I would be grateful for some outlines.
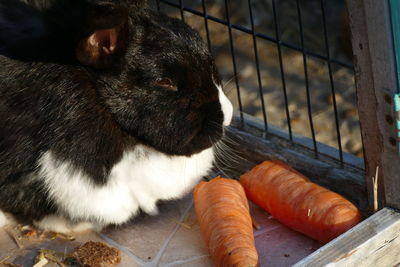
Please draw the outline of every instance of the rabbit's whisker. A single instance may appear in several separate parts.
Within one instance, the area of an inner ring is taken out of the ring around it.
[[[220,166],[219,162],[221,161],[219,157],[218,150],[219,149],[215,146],[214,152],[215,158],[214,165],[216,168],[219,174],[221,174],[225,176],[227,176],[223,170],[222,166]],[[212,143],[213,141],[211,137],[210,136],[209,138]],[[215,145],[217,144],[216,142]]]

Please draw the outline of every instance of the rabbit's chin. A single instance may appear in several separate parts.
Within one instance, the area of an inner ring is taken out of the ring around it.
[[[81,222],[93,222],[97,225],[122,224],[138,213],[139,209],[151,214],[157,214],[157,200],[177,199],[181,197],[190,191],[199,180],[211,169],[214,158],[213,147],[189,157],[181,156],[169,156],[143,145],[137,145],[134,150],[125,152],[123,157],[112,169],[105,185],[98,185],[93,183],[91,178],[81,170],[77,169],[71,162],[58,160],[51,151],[46,152],[39,160],[39,167],[45,187],[49,193],[49,197],[58,208],[63,217],[67,217],[70,221]],[[53,217],[46,217],[41,221],[35,223],[41,228],[52,228],[58,220]],[[59,229],[48,229],[67,233],[70,227],[59,227]],[[53,223],[45,223],[49,221]]]

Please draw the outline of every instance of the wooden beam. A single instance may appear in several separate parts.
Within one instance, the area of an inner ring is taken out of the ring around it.
[[[400,262],[400,253],[398,253],[400,249],[400,213],[394,210],[388,208],[384,208],[326,245],[322,247],[293,266],[295,267],[310,266],[314,267],[323,266],[364,266],[362,267],[394,266]]]
[[[395,50],[395,54],[396,62],[398,87],[399,89],[400,68],[400,1],[396,0],[389,0],[389,3],[391,15],[391,21],[393,36],[393,43]]]
[[[264,122],[257,118],[247,114],[243,113],[244,123],[245,129],[254,134],[259,133],[264,130]],[[321,143],[317,141],[318,153],[322,155],[323,158],[329,158],[333,159],[336,163],[340,165],[340,158],[338,149],[325,144]],[[364,170],[365,164],[363,158],[358,157],[353,154],[349,153],[343,151],[343,158],[345,166],[352,166],[360,170]],[[309,151],[314,154],[314,144],[312,139],[307,137],[301,136],[292,132],[293,144],[302,146],[305,150]],[[277,127],[273,125],[269,125],[268,133],[277,137],[287,140],[289,143],[290,137],[288,131]],[[239,118],[239,112],[235,111],[234,114],[234,123],[237,127],[241,126]],[[263,133],[258,135],[265,137],[265,133]],[[305,153],[309,154],[308,152]]]
[[[352,43],[354,56],[355,74],[362,137],[364,145],[366,166],[366,181],[370,206],[372,208],[374,200],[374,186],[372,180],[379,166],[378,187],[378,200],[380,208],[386,205],[400,209],[400,196],[398,192],[400,188],[400,159],[397,149],[397,135],[395,125],[395,114],[393,104],[393,97],[397,89],[397,84],[389,8],[388,0],[347,0],[347,5],[352,36]]]

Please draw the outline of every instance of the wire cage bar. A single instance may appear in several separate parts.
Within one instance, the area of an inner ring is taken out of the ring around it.
[[[317,51],[307,48],[305,31],[304,17],[310,15],[302,11],[302,0],[292,0],[296,8],[297,16],[297,24],[300,42],[296,44],[282,39],[282,26],[280,22],[278,0],[268,0],[271,6],[271,13],[273,33],[268,34],[259,30],[255,25],[255,19],[253,3],[258,0],[245,0],[248,10],[247,16],[249,24],[232,23],[230,6],[232,1],[226,0],[217,0],[213,1],[199,0],[196,7],[192,7],[193,1],[188,5],[184,0],[156,0],[157,8],[170,8],[178,10],[180,19],[185,20],[185,14],[197,16],[204,19],[204,26],[206,39],[209,50],[212,51],[213,47],[212,38],[210,30],[210,23],[221,25],[226,27],[228,33],[230,54],[233,71],[233,79],[236,91],[237,103],[240,119],[243,125],[244,121],[243,115],[245,107],[242,96],[241,83],[238,67],[235,40],[233,36],[235,32],[246,34],[251,37],[256,81],[258,89],[258,98],[261,108],[261,118],[263,122],[265,134],[270,132],[271,124],[266,107],[270,104],[264,97],[266,92],[265,85],[268,81],[263,81],[260,59],[260,51],[259,42],[266,42],[276,47],[278,65],[284,105],[282,112],[285,117],[287,133],[287,139],[293,143],[298,143],[293,128],[293,119],[291,115],[290,105],[293,101],[290,97],[288,91],[288,74],[285,66],[284,51],[288,50],[300,53],[302,58],[304,81],[304,93],[306,97],[306,104],[308,124],[310,139],[310,147],[313,151],[315,158],[319,159],[321,142],[317,139],[317,133],[322,129],[316,129],[314,121],[316,113],[313,109],[313,105],[311,97],[312,91],[312,74],[308,60],[318,60],[325,63],[329,87],[333,118],[330,122],[335,140],[337,152],[334,157],[339,161],[342,168],[346,165],[353,165],[346,160],[345,155],[349,156],[344,149],[343,140],[344,136],[341,131],[342,123],[340,105],[337,99],[337,92],[335,76],[335,69],[342,68],[348,70],[353,74],[353,64],[336,58],[332,54],[332,47],[327,19],[327,0],[315,0],[319,3],[321,34],[320,38],[323,44],[323,51]],[[210,4],[214,4],[219,3],[224,12],[224,16],[211,15],[208,9]],[[351,166],[363,169],[362,164]]]
[[[236,60],[235,52],[232,34],[232,25],[230,22],[230,14],[229,9],[228,0],[224,1],[226,16],[226,21],[228,28],[229,36],[229,40],[231,56],[234,74],[234,78],[236,86],[237,95],[238,99],[240,114],[244,114],[243,113],[243,108],[241,94],[239,81],[238,76]],[[241,115],[241,119],[243,123],[243,116]]]
[[[339,124],[338,109],[335,94],[336,96],[335,89],[334,80],[333,78],[330,53],[329,40],[327,28],[326,24],[325,7],[324,0],[320,0],[321,10],[322,12],[323,26],[325,45],[327,60],[328,67],[329,73],[330,87],[331,85],[332,100],[334,111],[336,134],[338,144],[340,161],[343,167],[343,150],[342,146],[340,128]]]
[[[315,131],[314,124],[312,116],[312,111],[311,102],[310,89],[308,73],[307,57],[304,42],[304,35],[302,17],[301,6],[300,8],[299,0],[296,0],[297,13],[298,19],[298,23],[300,31],[301,48],[303,56],[304,73],[305,79],[305,83],[307,99],[307,106],[308,116],[311,134],[313,142],[313,147],[316,159],[317,157],[318,159],[318,151]]]
[[[208,20],[222,24],[236,30],[250,34],[252,34],[252,30],[248,28],[241,25],[235,24],[229,24],[228,21],[214,16],[208,15],[202,12],[187,6],[183,6],[182,10],[192,14],[206,18]],[[301,52],[303,50],[300,46],[282,41],[279,41],[275,38],[259,32],[255,32],[256,37],[275,43],[279,43],[281,46]],[[340,60],[334,59],[330,59],[331,62],[343,67],[350,69],[353,69],[353,64],[345,62]],[[311,51],[305,50],[305,55],[313,57],[323,60],[328,61],[327,56],[316,53]],[[180,5],[169,0],[155,0],[159,3],[162,3],[169,6],[180,9]]]

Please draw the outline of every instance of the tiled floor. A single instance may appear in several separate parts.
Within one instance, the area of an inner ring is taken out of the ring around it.
[[[61,252],[68,252],[80,244],[89,240],[106,242],[122,251],[122,261],[119,266],[133,267],[138,266],[152,267],[159,266],[171,266],[204,267],[213,266],[208,255],[207,250],[201,237],[195,215],[191,195],[181,200],[160,204],[159,216],[140,216],[128,224],[122,227],[106,229],[100,233],[88,232],[76,235],[76,240],[70,241],[58,238],[52,239],[46,238],[40,241],[35,239],[28,240],[24,238],[18,240],[21,249],[5,229],[0,229],[0,261],[5,258],[8,262],[12,262],[24,266],[32,266],[34,259],[40,248],[47,248]],[[312,252],[318,247],[317,243],[300,234],[292,231],[279,223],[265,212],[251,204],[252,216],[259,225],[258,229],[254,232],[257,249],[259,253],[261,266],[277,266],[282,267],[291,265]],[[53,263],[45,266],[58,266]]]

